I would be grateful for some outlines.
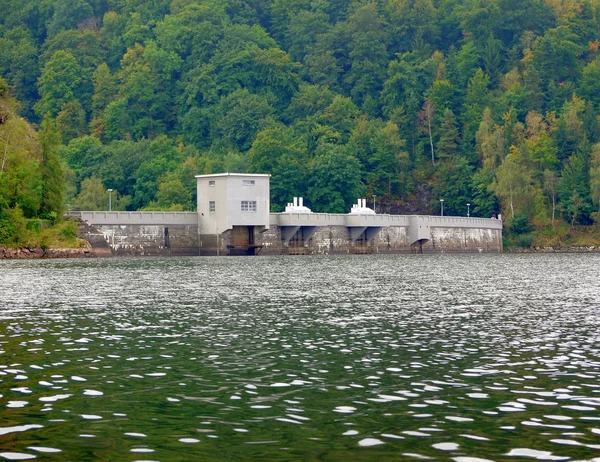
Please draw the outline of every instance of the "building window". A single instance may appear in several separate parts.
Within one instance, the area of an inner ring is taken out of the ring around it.
[[[256,212],[257,208],[257,202],[255,201],[241,201],[241,211],[244,212]]]
[[[215,203],[215,201],[209,201],[209,212],[215,212],[216,208]]]
[[[209,180],[209,186],[215,186],[215,180]]]
[[[255,180],[243,180],[242,183],[245,186],[254,186],[255,184]]]

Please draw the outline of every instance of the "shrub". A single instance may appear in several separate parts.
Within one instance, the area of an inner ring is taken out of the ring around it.
[[[519,235],[515,240],[515,245],[518,247],[527,248],[531,247],[534,239],[533,235],[529,234],[522,234],[524,235]]]
[[[66,239],[72,239],[76,237],[77,237],[78,230],[78,226],[76,222],[74,221],[69,221],[64,224],[64,225],[61,231],[61,236],[65,238]]]
[[[41,225],[39,220],[29,220],[27,224],[27,230],[37,233],[40,231]]]
[[[515,234],[526,234],[531,232],[532,228],[530,224],[527,216],[521,214],[517,214],[512,217],[508,220],[508,226],[509,230]]]
[[[10,245],[21,245],[27,241],[28,234],[27,229],[27,222],[20,207],[16,206],[15,208],[4,210],[5,218],[0,225],[0,240]]]
[[[55,225],[58,219],[58,214],[54,211],[51,212],[40,214],[40,218],[50,221],[52,225]]]

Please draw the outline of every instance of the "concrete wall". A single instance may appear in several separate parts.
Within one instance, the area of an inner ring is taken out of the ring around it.
[[[197,230],[197,225],[171,225],[167,226],[161,225],[102,225],[80,227],[80,237],[89,241],[97,256],[143,256],[162,255],[166,256],[173,255],[198,255],[199,248]],[[101,233],[103,240],[103,244],[98,238]]]
[[[455,217],[374,215],[314,214],[271,214],[269,218],[269,228],[265,231],[260,227],[239,227],[237,238],[233,228],[219,233],[198,227],[198,215],[194,212],[78,212],[73,214],[84,220],[80,229],[80,237],[89,241],[97,255],[225,255],[234,250],[237,254],[254,253],[254,245],[258,254],[317,254],[441,252],[502,252],[502,222],[498,220],[475,218]],[[248,241],[248,253],[239,246],[242,237]],[[251,230],[252,240],[246,237]]]
[[[501,229],[462,228],[431,228],[431,239],[420,246],[416,244],[411,246],[408,227],[394,226],[380,229],[369,242],[364,236],[355,241],[351,237],[350,228],[338,225],[318,227],[309,241],[297,241],[293,239],[288,243],[283,240],[280,227],[271,225],[271,229],[261,234],[262,254],[317,254],[412,253],[471,252],[502,252],[502,236]]]
[[[501,230],[474,228],[467,227],[463,228],[445,228],[435,227],[431,229],[431,239],[423,245],[423,252],[427,253],[434,252],[466,252],[470,251],[477,252],[497,252],[502,250],[502,235]]]

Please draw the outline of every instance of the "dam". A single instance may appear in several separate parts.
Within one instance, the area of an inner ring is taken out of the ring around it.
[[[294,198],[283,213],[270,213],[270,175],[225,173],[197,176],[197,212],[169,212],[73,211],[68,214],[81,220],[79,236],[90,243],[95,254],[99,256],[183,255],[282,255],[409,253],[472,252],[502,252],[502,223],[501,219],[468,217],[378,214],[366,206],[365,199],[359,199],[348,214],[314,213],[303,204],[302,198]]]

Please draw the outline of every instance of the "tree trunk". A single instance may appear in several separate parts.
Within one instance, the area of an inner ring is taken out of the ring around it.
[[[432,165],[435,166],[434,149],[432,137],[431,120],[430,114],[428,114],[428,119],[427,117],[428,125],[428,130],[430,143],[431,151]]]
[[[7,158],[10,136],[8,136],[6,141],[5,143],[5,147],[3,160],[0,169],[0,176],[2,176]]]

